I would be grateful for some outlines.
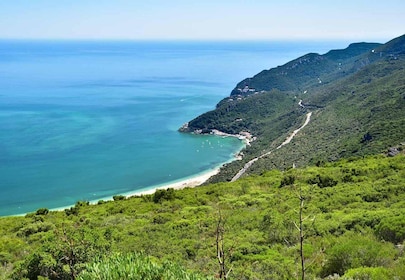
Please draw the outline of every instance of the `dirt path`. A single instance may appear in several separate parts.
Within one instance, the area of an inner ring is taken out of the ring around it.
[[[251,165],[259,159],[271,154],[273,150],[253,159],[246,163],[242,169],[232,178],[231,182],[233,182],[237,180],[249,169]],[[289,136],[286,139],[283,143],[279,145],[276,149],[279,149],[285,145],[289,144],[291,141],[299,131],[305,127],[309,123],[311,118],[312,112],[308,112],[306,116],[306,119],[303,125],[297,129],[293,131],[293,133]]]
[[[310,120],[312,113],[313,112],[311,112],[306,115],[306,119],[303,125],[299,128],[293,131],[293,133],[280,145],[275,149],[278,149],[287,144],[291,142],[291,141],[299,131],[305,127],[310,121]]]

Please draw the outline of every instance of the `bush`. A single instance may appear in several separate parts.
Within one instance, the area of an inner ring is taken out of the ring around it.
[[[116,195],[112,197],[114,198],[112,199],[115,201],[124,200],[127,198],[123,195]]]
[[[288,175],[284,177],[283,178],[280,183],[279,187],[282,187],[292,185],[295,183],[295,177],[291,175]]]
[[[338,181],[337,181],[332,178],[328,176],[322,176],[318,174],[317,176],[308,180],[308,184],[317,184],[320,188],[333,187],[337,185]]]
[[[76,275],[83,270],[84,265],[98,256],[109,252],[110,248],[110,243],[103,237],[101,232],[82,227],[77,224],[72,227],[63,227],[61,231],[55,230],[55,235],[49,238],[48,242],[27,256],[23,261],[18,264],[14,270],[12,279],[38,279],[38,276],[46,277],[46,279],[55,280],[61,280],[74,279],[73,275]]]
[[[79,211],[81,207],[88,206],[90,203],[87,201],[79,201],[77,202],[76,202],[75,206],[71,207],[72,208],[66,209],[64,210],[67,216],[74,215],[78,215]]]
[[[334,246],[326,252],[328,260],[323,270],[323,275],[326,276],[336,274],[342,275],[350,269],[364,267],[388,266],[394,260],[396,253],[394,246],[391,244],[383,243],[376,240],[371,236],[365,236],[349,233],[339,238]]]
[[[85,269],[81,272],[77,278],[79,280],[107,279],[112,280],[119,280],[123,279],[130,280],[141,280],[146,279],[155,280],[171,280],[186,279],[193,280],[214,279],[201,276],[197,274],[189,273],[183,268],[175,264],[169,262],[165,262],[162,264],[158,264],[150,259],[151,258],[141,254],[133,253],[126,255],[118,254],[108,257],[104,257],[86,265]]]
[[[395,244],[402,243],[405,239],[405,215],[389,217],[383,219],[377,227],[376,230],[377,236],[386,241],[387,241],[391,242]]]
[[[22,237],[27,237],[33,234],[41,232],[47,232],[53,229],[54,227],[54,225],[48,222],[37,222],[29,224],[22,228],[17,232],[17,236]]]
[[[36,211],[36,215],[47,215],[49,212],[50,211],[46,208],[41,208]]]
[[[166,189],[168,190],[161,189],[157,189],[153,195],[153,202],[155,203],[159,203],[165,200],[170,201],[174,199],[175,199],[175,193],[174,189],[170,188]]]
[[[56,265],[56,261],[48,254],[44,253],[33,253],[26,258],[24,262],[19,263],[14,270],[11,276],[13,280],[28,279],[41,279],[40,276],[48,277],[46,278],[48,279],[54,280],[59,279],[69,279],[69,274],[64,274],[62,278],[61,272]],[[58,277],[52,277],[51,275],[58,273]]]
[[[343,278],[345,280],[350,280],[354,279],[359,280],[389,280],[394,279],[394,278],[391,271],[386,268],[382,267],[358,267],[360,268],[350,269],[345,274]]]

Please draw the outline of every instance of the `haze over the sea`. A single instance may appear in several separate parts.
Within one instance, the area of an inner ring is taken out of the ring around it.
[[[257,0],[253,1],[239,0],[208,0],[204,1],[174,0],[156,0],[144,1],[122,0],[109,1],[97,0],[65,1],[44,0],[39,1],[21,0],[17,1],[0,1],[0,38],[63,39],[102,39],[159,40],[319,40],[377,41],[383,42],[403,34],[405,1],[401,0],[369,1],[364,0],[344,1],[333,1],[313,0],[309,1],[289,0],[279,1]]]
[[[310,51],[325,52],[331,48],[344,47],[344,42],[326,43],[238,42],[96,42],[64,41],[60,42],[42,41],[0,41],[0,48],[0,132],[0,215],[17,214],[35,210],[42,207],[52,208],[70,205],[79,200],[96,200],[124,193],[131,192],[182,179],[209,171],[234,158],[234,154],[241,149],[242,143],[238,139],[207,136],[198,136],[178,133],[177,129],[184,123],[202,113],[214,108],[216,103],[229,94],[236,82],[262,69],[277,65]]]

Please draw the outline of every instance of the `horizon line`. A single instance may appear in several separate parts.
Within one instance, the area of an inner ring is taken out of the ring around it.
[[[348,38],[338,37],[334,38],[328,37],[327,38],[321,37],[314,37],[284,38],[281,37],[277,38],[250,38],[246,39],[234,38],[167,38],[113,38],[109,37],[103,38],[96,38],[70,37],[51,37],[47,38],[43,37],[0,37],[0,41],[48,41],[61,42],[65,41],[78,42],[95,42],[99,41],[108,42],[203,42],[273,42],[367,42],[384,43],[401,35],[393,37],[385,38],[356,38],[346,37]]]

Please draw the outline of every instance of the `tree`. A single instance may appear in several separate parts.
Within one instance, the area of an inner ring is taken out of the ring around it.
[[[25,278],[37,280],[39,275],[52,280],[74,280],[83,268],[85,264],[96,257],[104,254],[108,252],[110,246],[101,233],[93,230],[78,223],[73,225],[62,224],[61,230],[56,230],[48,237],[50,241],[27,257],[16,269],[12,279],[21,279]]]
[[[219,209],[218,219],[216,227],[216,252],[219,265],[219,278],[222,279],[228,279],[228,277],[232,269],[232,268],[228,269],[227,266],[228,253],[232,250],[228,250],[226,254],[225,249],[224,240],[225,226],[225,222],[223,218],[220,210]]]
[[[312,220],[312,226],[315,220],[314,216],[309,215],[305,217],[304,216],[305,205],[305,201],[309,201],[310,198],[309,195],[305,195],[303,194],[303,190],[301,185],[300,184],[297,190],[296,189],[296,194],[299,200],[299,207],[298,211],[296,211],[298,215],[298,223],[294,222],[293,222],[295,227],[298,231],[299,235],[299,255],[300,261],[301,279],[304,280],[305,278],[306,272],[309,267],[313,264],[316,259],[315,257],[312,262],[308,264],[306,264],[304,248],[305,235],[304,222],[308,220]]]
[[[367,235],[349,232],[337,239],[336,244],[326,251],[327,257],[327,261],[323,267],[322,276],[324,277],[335,274],[343,275],[351,269],[366,267],[390,267],[397,253],[392,243],[386,243],[378,241],[373,235],[369,234]]]
[[[305,263],[303,247],[304,240],[303,223],[303,215],[304,201],[305,199],[302,194],[302,187],[299,188],[299,193],[298,197],[300,202],[299,211],[299,225],[298,225],[294,222],[295,225],[299,232],[300,251],[301,269],[301,279],[304,280],[305,278]]]

